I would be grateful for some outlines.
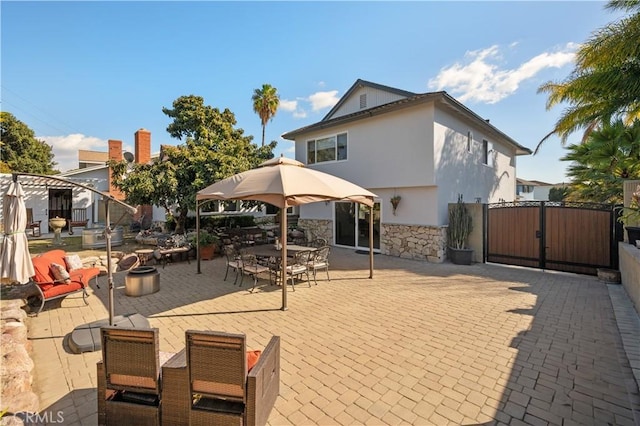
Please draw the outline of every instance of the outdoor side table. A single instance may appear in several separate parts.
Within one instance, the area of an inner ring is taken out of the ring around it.
[[[150,256],[152,256],[154,252],[154,250],[150,249],[138,249],[140,250],[135,250],[135,254],[139,256],[140,261],[141,266],[145,266],[147,261],[149,260]]]
[[[125,278],[125,294],[128,296],[138,297],[154,293],[160,291],[160,275],[155,267],[147,266],[143,266],[131,269],[127,274]]]

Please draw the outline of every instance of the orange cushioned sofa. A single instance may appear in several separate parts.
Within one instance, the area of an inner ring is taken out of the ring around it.
[[[35,274],[32,278],[36,286],[40,293],[40,306],[35,315],[41,312],[46,302],[55,299],[63,298],[73,293],[82,292],[83,300],[87,305],[89,303],[85,300],[88,296],[86,289],[91,279],[95,277],[97,282],[97,277],[100,272],[99,268],[93,267],[85,267],[73,269],[69,269],[68,262],[64,257],[68,255],[64,250],[56,249],[41,254],[32,258]],[[54,264],[63,266],[70,278],[64,279],[56,278],[52,266]]]

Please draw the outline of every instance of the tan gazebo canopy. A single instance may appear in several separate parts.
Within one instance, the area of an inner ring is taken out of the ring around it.
[[[207,200],[251,200],[265,202],[281,208],[281,225],[283,270],[286,270],[286,252],[287,218],[286,211],[288,207],[323,201],[336,201],[343,200],[355,202],[366,205],[373,209],[375,194],[348,181],[329,174],[305,167],[303,163],[284,157],[278,157],[264,162],[257,168],[231,176],[213,184],[199,191],[196,196],[197,204],[197,230],[199,235],[200,202]],[[373,275],[373,214],[370,214],[369,237],[370,279]],[[283,281],[282,310],[287,310],[286,286]],[[198,272],[200,267],[198,255]]]

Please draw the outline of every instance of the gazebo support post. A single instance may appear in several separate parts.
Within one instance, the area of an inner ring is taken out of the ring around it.
[[[281,209],[281,240],[282,252],[281,256],[282,260],[282,268],[281,272],[282,284],[282,305],[281,310],[286,311],[287,309],[287,290],[286,286],[287,280],[287,215],[287,210],[286,199],[284,205]]]
[[[369,259],[370,273],[369,278],[372,279],[373,277],[373,254],[374,236],[373,232],[374,228],[374,204],[370,205],[369,226]]]
[[[200,201],[196,200],[196,246],[197,268],[197,273],[201,275],[201,270],[200,247]]]

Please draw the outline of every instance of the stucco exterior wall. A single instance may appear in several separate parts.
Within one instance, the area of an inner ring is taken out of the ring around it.
[[[621,276],[621,282],[630,298],[633,302],[636,310],[640,315],[640,249],[637,248],[627,243],[620,242],[618,246],[619,248],[619,265]]]
[[[368,189],[413,186],[429,186],[435,183],[433,156],[433,134],[431,130],[431,118],[434,110],[430,104],[428,104],[357,121],[347,125],[313,132],[296,138],[296,159],[307,164],[306,141],[346,132],[348,136],[347,160],[343,161],[312,164],[307,166],[342,178]]]
[[[516,192],[516,161],[515,150],[504,145],[484,134],[480,130],[441,110],[436,110],[434,128],[434,142],[436,181],[439,196],[438,209],[438,224],[444,224],[448,223],[448,204],[457,202],[458,194],[462,194],[465,202],[495,203],[501,200],[514,201]],[[491,145],[492,150],[489,154],[488,164],[483,163],[483,155],[482,142],[485,138]],[[470,151],[467,142],[469,130],[473,138]]]

